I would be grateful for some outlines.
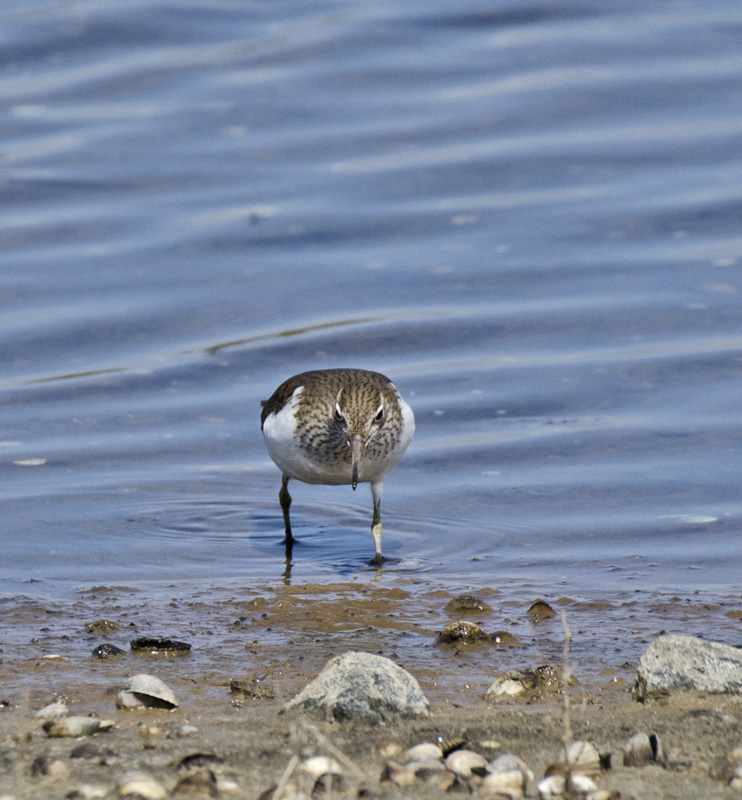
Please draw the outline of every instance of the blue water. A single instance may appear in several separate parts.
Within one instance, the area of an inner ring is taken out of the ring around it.
[[[199,587],[347,579],[368,570],[371,503],[367,488],[293,486],[296,546],[291,565],[284,564],[278,471],[267,458],[259,428],[260,404],[285,377],[312,367],[356,366],[388,373],[417,414],[416,438],[384,487],[384,581],[413,576],[421,587],[531,586],[584,596],[634,590],[735,593],[742,576],[742,310],[742,7],[737,0],[502,2],[194,2],[10,1],[0,11],[0,490],[1,594],[64,598],[85,585],[124,582],[155,593],[158,586]]]

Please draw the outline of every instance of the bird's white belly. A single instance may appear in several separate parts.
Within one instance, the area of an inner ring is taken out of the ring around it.
[[[323,463],[309,456],[302,446],[296,431],[297,427],[295,413],[298,397],[302,388],[296,390],[287,404],[278,412],[267,416],[263,424],[263,433],[267,449],[271,458],[284,474],[291,478],[307,483],[322,484],[341,484],[350,483],[351,477],[350,462]]]

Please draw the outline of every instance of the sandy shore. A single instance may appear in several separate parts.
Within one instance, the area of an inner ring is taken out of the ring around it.
[[[413,586],[377,587],[342,585],[285,587],[269,593],[219,591],[157,603],[128,587],[97,587],[68,604],[50,604],[24,597],[3,609],[5,639],[0,656],[0,794],[20,799],[73,797],[83,785],[98,787],[102,796],[116,796],[122,775],[133,768],[148,772],[174,796],[217,796],[253,799],[278,782],[294,756],[300,761],[311,754],[344,755],[350,796],[433,797],[445,794],[426,785],[400,788],[379,783],[388,752],[424,741],[464,739],[469,747],[489,758],[505,751],[522,757],[538,780],[558,757],[564,734],[562,695],[530,703],[511,699],[495,705],[483,699],[490,682],[509,669],[561,663],[563,632],[558,618],[536,622],[528,618],[529,597],[499,597],[496,590],[483,588],[478,593],[485,606],[476,621],[489,632],[508,630],[516,643],[500,647],[495,644],[435,646],[436,633],[456,616],[450,605],[454,597],[440,590],[424,594]],[[629,692],[639,655],[653,635],[649,625],[636,623],[629,636],[624,626],[634,613],[675,632],[693,632],[699,627],[733,633],[740,622],[733,608],[701,599],[652,597],[628,611],[616,597],[597,604],[558,597],[551,605],[566,608],[573,632],[571,658],[578,683],[570,691],[570,715],[573,737],[593,742],[601,753],[611,753],[612,768],[601,775],[599,788],[619,792],[622,798],[732,798],[740,794],[714,775],[728,752],[742,743],[742,705],[738,696],[677,695],[663,701],[635,702]],[[313,678],[330,657],[351,649],[383,654],[415,674],[431,704],[432,717],[373,726],[317,720],[282,712],[283,705]],[[70,714],[93,715],[114,721],[112,730],[86,738],[95,746],[85,758],[70,758],[80,740],[47,737],[35,712],[54,700],[67,703]],[[130,675],[142,672],[158,675],[174,690],[180,705],[176,710],[117,711],[114,699]],[[621,751],[628,737],[639,730],[659,735],[668,760],[667,766],[623,767]],[[188,641],[194,645],[187,655],[134,655],[127,646],[134,637],[154,633]],[[178,784],[185,776],[199,770],[220,778],[219,791],[212,785]],[[113,658],[96,659],[91,652],[102,641],[117,644],[126,652]],[[229,689],[232,679],[256,688],[252,696]],[[527,796],[537,796],[533,781]]]

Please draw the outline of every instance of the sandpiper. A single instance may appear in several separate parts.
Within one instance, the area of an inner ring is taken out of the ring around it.
[[[261,427],[270,457],[283,473],[279,498],[285,525],[285,540],[288,554],[293,542],[289,512],[291,497],[288,490],[289,480],[293,478],[306,483],[335,485],[350,484],[354,490],[359,482],[369,482],[373,499],[372,535],[375,549],[373,564],[382,564],[380,502],[384,480],[405,451],[413,436],[415,425],[413,412],[387,377],[379,373],[358,369],[325,369],[306,372],[293,376],[280,385],[264,405],[261,416]]]

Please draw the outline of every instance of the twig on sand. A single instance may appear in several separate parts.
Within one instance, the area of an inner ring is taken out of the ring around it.
[[[571,671],[569,663],[569,649],[571,638],[571,632],[567,622],[565,610],[561,608],[561,617],[564,633],[562,677],[563,707],[563,732],[565,775],[565,797],[572,797],[571,767],[569,761],[569,749],[572,742],[572,734],[570,713],[569,686],[571,678]]]
[[[571,632],[567,622],[566,614],[563,608],[561,610],[561,618],[564,630],[563,659],[562,673],[563,691],[563,702],[564,706],[563,719],[564,726],[563,735],[563,739],[566,752],[572,742],[572,735],[570,715],[569,692],[569,687],[571,679],[571,671],[569,663],[569,649],[571,638]]]
[[[294,753],[291,757],[278,783],[271,796],[271,800],[280,800],[290,777],[297,765],[299,760],[298,756]]]

